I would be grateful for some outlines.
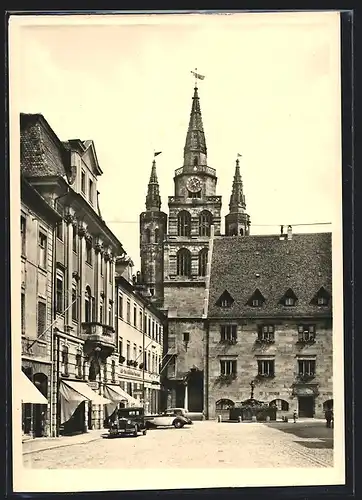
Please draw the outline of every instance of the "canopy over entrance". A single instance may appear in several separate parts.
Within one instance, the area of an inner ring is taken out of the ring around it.
[[[43,404],[48,404],[47,400],[44,396],[36,387],[26,375],[22,370],[21,372],[20,383],[21,397],[22,403]]]
[[[123,401],[127,402],[130,406],[139,406],[140,402],[136,399],[134,398],[126,392],[120,387],[116,385],[106,385],[104,388],[104,395],[110,400],[114,402],[119,402]]]
[[[78,382],[61,380],[59,391],[61,402],[61,423],[68,421],[80,403],[84,401],[90,401],[94,404],[109,404],[111,401],[101,396],[91,389],[86,382]]]

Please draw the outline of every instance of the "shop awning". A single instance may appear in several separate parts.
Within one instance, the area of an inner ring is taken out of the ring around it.
[[[114,385],[106,385],[104,388],[104,395],[112,401],[117,402],[125,401],[129,404],[135,406],[139,406],[140,402],[134,398],[118,386]]]
[[[22,403],[43,404],[48,404],[48,401],[25,374],[22,370],[21,372],[21,376],[19,380],[20,381],[21,397]]]
[[[60,386],[60,394],[68,401],[77,401],[81,402],[86,400],[90,400],[94,404],[107,404],[111,402],[111,401],[98,394],[90,388],[86,382],[79,382],[64,380],[62,380]]]

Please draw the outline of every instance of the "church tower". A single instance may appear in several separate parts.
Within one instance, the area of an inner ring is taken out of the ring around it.
[[[245,212],[246,208],[245,196],[243,193],[243,184],[240,172],[239,158],[237,159],[236,164],[229,206],[229,212],[225,218],[225,232],[226,236],[248,236],[250,231],[250,216]]]
[[[190,411],[201,412],[204,406],[204,327],[203,312],[210,236],[213,225],[215,235],[220,235],[221,213],[221,196],[216,195],[217,179],[215,169],[208,165],[206,145],[198,89],[195,85],[183,157],[183,165],[174,172],[174,194],[168,198],[169,213],[167,238],[165,242],[164,257],[165,261],[164,280],[164,308],[167,312],[168,319],[167,352],[173,353],[168,361],[167,375],[171,397],[167,405],[187,407]]]
[[[151,294],[151,299],[157,306],[161,307],[163,300],[163,277],[164,269],[163,246],[167,225],[167,215],[161,211],[161,198],[159,192],[159,185],[156,170],[156,160],[153,161],[146,199],[146,210],[140,214],[140,249],[142,282],[147,286]]]

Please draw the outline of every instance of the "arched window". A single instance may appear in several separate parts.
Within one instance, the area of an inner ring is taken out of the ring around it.
[[[289,411],[289,404],[287,401],[280,399],[275,399],[269,403],[269,406],[274,406],[280,411]]]
[[[145,229],[145,241],[146,243],[150,243],[151,237],[151,232],[149,228]]]
[[[207,270],[208,250],[206,247],[199,252],[199,276],[206,276]]]
[[[78,288],[77,281],[74,279],[73,278],[72,285],[72,320],[74,321],[78,321]]]
[[[184,248],[181,248],[177,253],[177,275],[181,276],[185,276],[187,277],[191,276],[191,254],[189,250]]]
[[[160,232],[159,228],[156,228],[155,231],[155,243],[159,243],[160,237]]]
[[[82,378],[82,357],[81,352],[78,352],[76,355],[76,377],[78,378]]]
[[[104,323],[104,304],[102,296],[101,296],[99,300],[99,319],[100,323]]]
[[[196,157],[194,157],[194,161],[193,162],[194,166],[197,166],[198,164],[198,158]]]
[[[61,367],[62,375],[67,376],[69,375],[69,358],[68,354],[69,350],[67,346],[63,346],[62,352],[61,355]]]
[[[86,287],[85,298],[85,322],[88,323],[92,321],[92,299],[91,290],[89,286]]]
[[[323,409],[324,411],[333,409],[333,399],[329,399],[331,400],[326,400],[323,404]]]
[[[212,223],[212,214],[208,211],[204,211],[200,213],[199,218],[199,235],[202,236],[210,236],[210,230]]]
[[[190,236],[191,232],[191,216],[189,212],[185,211],[181,211],[178,215],[178,235],[181,236]]]
[[[243,228],[240,228],[240,235],[243,236],[244,235],[244,231]]]
[[[235,405],[235,404],[232,400],[226,399],[221,399],[216,402],[216,410],[228,410],[234,407]]]

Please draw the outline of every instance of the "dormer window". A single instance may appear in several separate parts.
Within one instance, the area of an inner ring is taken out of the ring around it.
[[[219,298],[216,303],[217,306],[223,308],[230,308],[232,305],[234,301],[234,300],[227,290],[225,290]]]
[[[328,306],[330,302],[330,294],[326,291],[324,287],[321,287],[313,298],[311,302],[313,304],[322,307]]]
[[[285,306],[290,307],[295,306],[297,301],[297,298],[292,289],[288,289],[285,294],[282,298],[280,302],[281,303]]]
[[[248,305],[252,307],[261,307],[265,301],[265,299],[259,289],[256,289],[253,294],[248,301],[247,304]]]
[[[88,192],[89,197],[89,201],[92,205],[93,203],[93,182],[90,178],[89,181],[89,194]]]
[[[323,306],[328,305],[328,299],[325,297],[318,297],[317,302],[317,303],[319,306]]]
[[[85,173],[82,169],[81,176],[81,191],[84,195],[85,194],[85,190],[86,178]]]

